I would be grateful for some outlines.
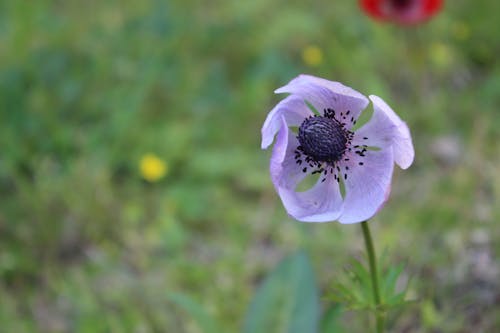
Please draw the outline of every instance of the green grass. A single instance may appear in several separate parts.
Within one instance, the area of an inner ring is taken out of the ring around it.
[[[500,82],[498,1],[448,1],[445,10],[424,26],[404,28],[373,22],[359,11],[355,1],[319,1],[309,4],[293,1],[76,1],[0,1],[0,331],[13,332],[200,332],[191,317],[168,298],[170,293],[182,293],[195,299],[231,333],[239,330],[259,280],[286,254],[303,247],[311,255],[320,287],[325,291],[350,259],[362,253],[363,245],[360,227],[335,224],[304,224],[288,219],[268,177],[268,151],[260,151],[260,128],[270,108],[281,98],[271,92],[302,72],[340,81],[364,93],[381,95],[411,127],[416,153],[415,163],[408,171],[395,173],[391,200],[371,224],[378,253],[386,249],[391,262],[407,264],[405,271],[412,278],[410,293],[417,302],[388,318],[393,332],[492,332],[500,329],[499,258],[500,130]],[[151,184],[141,179],[138,168],[140,157],[151,151],[168,163],[169,174],[159,182]],[[433,151],[437,139],[451,136],[458,140],[459,153],[455,160],[444,160]],[[302,50],[310,44],[321,47],[325,59],[318,67],[308,67],[301,58]],[[340,323],[347,332],[364,332],[359,313],[345,312]]]

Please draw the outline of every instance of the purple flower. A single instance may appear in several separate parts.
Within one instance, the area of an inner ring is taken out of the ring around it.
[[[408,127],[382,99],[373,95],[369,96],[374,109],[371,119],[359,128],[353,131],[356,121],[369,102],[365,96],[343,84],[307,75],[302,74],[274,92],[290,94],[271,110],[262,128],[262,149],[270,146],[277,135],[270,162],[270,172],[273,183],[289,215],[302,222],[324,222],[337,220],[341,223],[353,223],[365,221],[375,215],[382,207],[389,196],[394,162],[404,170],[413,163],[414,151]],[[297,191],[298,186],[305,178],[317,176],[316,184],[306,191]]]

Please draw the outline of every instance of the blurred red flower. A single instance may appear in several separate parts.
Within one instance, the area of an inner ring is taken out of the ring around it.
[[[376,19],[384,21],[391,21],[399,24],[408,25],[420,23],[428,19],[439,11],[442,7],[444,0],[360,0],[360,6],[368,15]]]

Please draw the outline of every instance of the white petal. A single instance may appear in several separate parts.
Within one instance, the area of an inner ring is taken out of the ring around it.
[[[299,166],[295,161],[295,150],[299,144],[296,137],[287,129],[286,122],[282,117],[282,125],[279,130],[276,142],[273,148],[270,169],[273,183],[289,215],[300,221],[307,222],[326,222],[333,221],[337,219],[342,209],[342,199],[338,185],[330,174],[323,183],[321,176],[315,186],[308,190],[303,192],[296,192],[297,185],[302,181],[307,174],[302,171],[303,165]]]
[[[275,135],[280,128],[283,116],[288,126],[298,126],[302,123],[304,119],[313,114],[302,98],[292,95],[279,102],[271,111],[270,111],[265,121],[261,131],[262,135],[261,149],[266,149],[273,141]]]
[[[351,118],[355,120],[359,117],[360,113],[365,109],[369,102],[365,96],[351,88],[345,86],[339,82],[331,81],[308,75],[300,75],[291,81],[286,85],[276,90],[275,93],[289,93],[298,95],[313,105],[321,115],[325,109],[330,108],[335,110],[338,120],[345,123],[348,129],[352,127]],[[349,111],[348,115],[345,114]]]
[[[377,147],[383,149],[391,147],[393,144],[394,139],[397,134],[397,126],[389,118],[386,114],[378,109],[375,109],[372,116],[369,121],[356,131],[352,140],[352,146],[359,145],[365,145],[373,147]]]
[[[292,132],[288,128],[285,118],[282,115],[281,120],[281,126],[279,129],[276,142],[273,148],[272,155],[270,161],[270,172],[272,180],[276,188],[282,187],[295,189],[297,184],[307,175],[301,171],[303,167],[299,166],[295,161],[295,151],[298,146],[298,141]]]
[[[342,210],[343,204],[338,184],[330,174],[323,183],[321,175],[314,187],[304,192],[297,192],[283,188],[278,189],[282,200],[289,214],[296,219],[303,222],[329,222],[337,220]]]
[[[395,162],[403,169],[408,168],[412,163],[414,159],[414,150],[410,133],[408,126],[397,115],[380,97],[373,95],[369,95],[374,107],[374,117],[376,114],[385,115],[388,121],[392,123],[395,127],[393,131],[391,143],[392,141]]]
[[[348,162],[342,161],[340,164],[341,170],[345,170],[346,165],[349,167],[347,179],[344,180],[345,190],[344,209],[338,221],[342,223],[355,223],[364,221],[374,216],[383,205],[389,196],[394,162],[392,149],[389,148],[384,150],[364,152],[365,156],[361,157],[351,152],[348,157]],[[360,161],[364,165],[359,165]]]

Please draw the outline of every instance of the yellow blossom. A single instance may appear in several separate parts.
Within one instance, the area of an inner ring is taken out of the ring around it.
[[[448,68],[452,64],[453,60],[453,51],[447,44],[440,42],[435,42],[430,45],[430,53],[431,59],[436,66],[440,68]]]
[[[142,177],[146,180],[150,182],[155,182],[163,178],[166,174],[168,170],[167,164],[155,154],[149,153],[142,156],[140,160],[139,167]]]
[[[310,45],[306,47],[305,47],[302,52],[302,58],[305,64],[312,67],[320,65],[323,61],[323,54],[322,50],[318,47],[314,45]]]

